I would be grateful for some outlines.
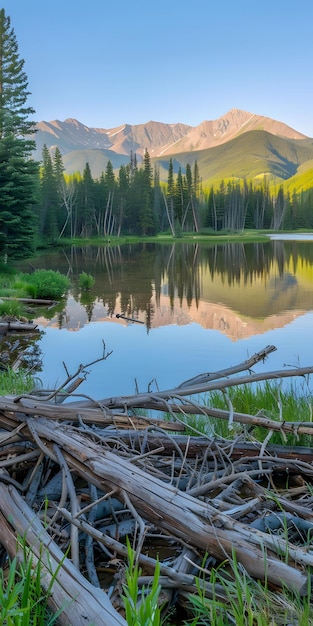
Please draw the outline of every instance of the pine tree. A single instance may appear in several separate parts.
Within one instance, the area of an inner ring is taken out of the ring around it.
[[[105,194],[105,208],[103,230],[103,234],[111,236],[113,234],[116,218],[114,214],[114,199],[116,184],[114,172],[112,162],[109,160],[107,164],[104,176]]]
[[[79,236],[84,237],[90,237],[93,233],[93,225],[95,217],[95,182],[92,177],[89,163],[87,162],[84,169],[82,179],[79,184],[78,190],[79,220]]]
[[[38,188],[38,164],[31,159],[31,154],[35,147],[35,143],[30,136],[34,131],[34,122],[30,121],[29,117],[34,114],[34,110],[26,105],[29,94],[27,90],[28,84],[26,75],[24,71],[24,61],[19,58],[17,42],[14,31],[11,27],[10,18],[5,15],[5,11],[1,8],[0,13],[0,252],[15,257],[29,254],[33,251],[35,230],[35,214],[33,209]]]
[[[42,164],[40,182],[40,189],[41,193],[40,204],[39,227],[39,233],[41,238],[48,240],[52,242],[58,237],[58,215],[60,207],[60,200],[58,192],[57,183],[52,158],[46,145],[44,145],[42,152]]]
[[[128,202],[129,198],[130,182],[130,167],[121,164],[119,171],[118,178],[118,225],[117,234],[120,235],[122,229],[123,223],[127,214]]]
[[[175,225],[174,206],[174,181],[173,162],[171,157],[169,163],[168,171],[167,194],[167,198],[164,198],[168,220],[171,230],[173,236],[175,236],[175,228],[174,223]]]
[[[54,175],[56,179],[58,190],[63,186],[64,180],[64,172],[65,170],[61,153],[59,148],[57,147],[56,146],[53,161],[53,169]]]
[[[155,234],[155,224],[152,199],[152,181],[153,177],[150,156],[146,148],[143,159],[143,167],[140,173],[140,192],[141,200],[139,208],[139,223],[143,235],[151,235]]]

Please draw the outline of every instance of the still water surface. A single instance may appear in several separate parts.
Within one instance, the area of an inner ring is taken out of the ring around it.
[[[58,270],[70,276],[73,286],[65,305],[50,311],[50,317],[39,317],[36,321],[44,332],[39,342],[42,360],[42,368],[39,375],[45,388],[61,383],[67,378],[63,363],[71,374],[80,364],[93,361],[102,355],[104,342],[107,351],[113,351],[108,359],[89,368],[86,380],[78,390],[97,399],[134,393],[137,387],[140,391],[171,388],[197,374],[230,366],[242,361],[269,344],[278,347],[266,363],[255,366],[255,371],[280,369],[286,365],[295,366],[313,365],[312,335],[313,327],[313,241],[270,240],[266,243],[250,244],[229,243],[218,245],[176,243],[171,245],[149,244],[126,245],[119,247],[102,247],[70,248],[43,255],[32,262],[32,267]],[[78,276],[84,271],[93,275],[96,281],[89,294],[79,293]],[[129,322],[117,316],[122,314],[139,321]],[[25,263],[21,269],[30,271],[29,263]],[[300,380],[299,389],[305,384]]]

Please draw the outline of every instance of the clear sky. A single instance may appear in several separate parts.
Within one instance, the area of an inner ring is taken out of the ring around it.
[[[218,118],[234,107],[284,122],[313,138],[313,0],[155,0],[81,0],[2,0],[1,6],[10,18],[18,42],[20,57],[24,58],[31,96],[28,103],[35,108],[37,121],[58,119],[75,118],[88,126],[111,128],[127,123],[138,124],[151,120],[168,123],[180,122],[194,126],[204,121]]]

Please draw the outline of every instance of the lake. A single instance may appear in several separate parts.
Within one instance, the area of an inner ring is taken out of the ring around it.
[[[103,345],[110,356],[105,360],[88,367],[86,378],[78,391],[97,399],[141,391],[171,388],[195,375],[228,367],[244,360],[270,343],[278,347],[265,364],[257,364],[254,371],[281,369],[287,365],[292,367],[313,365],[312,342],[313,320],[313,241],[306,237],[298,241],[278,239],[252,244],[233,243],[215,244],[182,243],[164,244],[147,243],[118,246],[66,248],[48,253],[19,265],[23,271],[39,268],[58,270],[71,278],[73,286],[65,304],[36,319],[43,332],[38,343],[42,364],[39,376],[44,387],[55,387],[66,379],[66,370],[73,374],[80,364],[90,363],[103,355]],[[82,271],[92,274],[96,282],[89,293],[80,293],[77,280]],[[297,379],[298,390],[307,389],[305,379]],[[137,321],[127,321],[118,315],[123,315]]]

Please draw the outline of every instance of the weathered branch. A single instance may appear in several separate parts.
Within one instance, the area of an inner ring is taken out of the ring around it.
[[[148,583],[157,563],[148,553],[162,541],[172,553],[172,559],[161,563],[161,583],[167,602],[172,595],[172,587],[180,592],[175,598],[196,592],[195,575],[208,552],[212,567],[221,567],[225,559],[231,561],[235,550],[238,563],[254,578],[267,581],[275,590],[285,585],[301,594],[308,592],[313,555],[307,547],[313,526],[311,483],[313,474],[313,452],[311,447],[273,445],[272,434],[313,435],[312,422],[284,422],[283,404],[280,404],[280,420],[269,419],[266,415],[236,412],[230,393],[228,411],[209,406],[202,399],[211,391],[244,384],[310,375],[313,367],[280,370],[258,374],[250,370],[276,348],[270,345],[242,363],[217,372],[208,372],[183,382],[177,388],[96,401],[81,394],[74,395],[89,365],[80,365],[73,376],[66,370],[67,380],[58,389],[17,396],[0,396],[0,550],[22,558],[16,537],[23,536],[34,563],[41,562],[43,587],[47,589],[55,571],[57,575],[49,602],[52,609],[64,608],[59,624],[125,624],[124,619],[112,606],[120,607],[127,549],[124,536],[130,535],[132,545],[136,547],[136,559],[146,570],[139,582]],[[204,417],[209,421],[208,433],[214,420],[221,419],[232,423],[232,440],[210,435],[189,436],[198,430],[189,423],[192,415]],[[99,588],[104,585],[99,569],[99,550],[110,578],[111,599]],[[203,591],[207,596],[225,600],[225,591],[207,580],[203,580]],[[261,441],[252,440],[254,426],[267,429],[269,434]],[[148,415],[136,415],[136,407],[147,410]],[[204,576],[210,575],[207,565],[201,569]],[[71,549],[71,562],[63,553]],[[250,428],[234,428],[235,422]]]
[[[69,623],[81,626],[88,624],[114,626],[126,626],[126,622],[113,607],[107,596],[102,590],[94,588],[61,551],[45,530],[38,517],[28,506],[14,488],[10,486],[6,486],[0,482],[0,539],[12,557],[17,554],[18,558],[22,558],[21,550],[16,552],[16,535],[24,538],[31,552],[34,566],[39,562],[42,569],[41,584],[45,591],[50,587],[51,579],[55,577],[48,603],[53,613],[62,608],[58,623],[68,626]]]

